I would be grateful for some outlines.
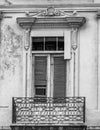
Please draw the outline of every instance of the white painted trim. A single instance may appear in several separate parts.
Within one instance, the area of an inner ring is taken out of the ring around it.
[[[64,36],[64,31],[60,29],[51,29],[53,30],[49,29],[47,30],[45,29],[42,29],[38,30],[32,30],[30,36],[31,34],[31,37],[39,36],[37,37],[44,36],[51,36],[49,37],[56,36],[54,37],[59,36]]]
[[[65,52],[63,51],[32,51],[32,54],[63,54]]]
[[[71,57],[71,31],[70,30],[66,30],[64,33],[64,59],[70,59]]]
[[[51,64],[50,62],[51,70],[51,81],[50,85],[51,89],[51,93],[50,96],[53,97],[54,89],[54,60],[52,55],[51,58]]]
[[[34,97],[35,95],[35,89],[34,84],[34,80],[35,74],[34,76],[35,72],[34,70],[35,68],[35,64],[34,66],[35,60],[35,56],[32,55],[32,79],[31,77],[32,81],[31,92],[31,96]]]
[[[98,38],[97,49],[98,49],[97,51],[98,55],[97,53],[98,63],[97,68],[98,66],[97,70],[98,68],[97,72],[98,74],[97,79],[98,77],[97,82],[98,80],[97,87],[97,107],[99,111],[100,109],[100,19],[98,19],[97,23],[98,21],[98,26],[97,24],[98,28],[98,31],[97,29],[98,33]]]
[[[47,58],[47,97],[51,97],[51,93],[50,82],[50,77],[51,79],[50,74],[50,70],[51,72],[50,67],[50,55],[48,55]]]
[[[71,69],[70,64],[71,60],[66,60],[66,97],[71,96],[71,91],[70,93],[71,89]]]
[[[26,92],[27,94],[26,89],[26,79],[27,81],[26,74],[26,55],[27,51],[26,53],[24,46],[25,42],[25,37],[26,39],[25,35],[26,37],[25,31],[24,29],[23,33],[24,37],[23,42],[23,96],[26,96]]]

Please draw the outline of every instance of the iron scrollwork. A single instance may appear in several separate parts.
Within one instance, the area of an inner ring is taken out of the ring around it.
[[[43,98],[45,99],[37,98],[28,98],[21,97],[23,98],[18,97],[20,98],[13,98],[13,107],[14,111],[13,112],[13,116],[16,116],[12,119],[14,119],[14,123],[31,123],[36,125],[37,124],[54,124],[58,125],[60,124],[75,123],[75,122],[79,123],[83,123],[85,120],[84,121],[85,103],[85,98],[83,97],[75,97],[57,98]]]

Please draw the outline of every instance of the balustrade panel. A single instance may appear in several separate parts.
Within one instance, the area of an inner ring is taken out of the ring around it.
[[[75,97],[57,98],[30,98],[21,97],[17,98],[13,98],[13,123],[31,123],[35,125],[38,124],[53,124],[57,125],[61,124],[66,125],[68,123],[84,123],[85,121],[85,98],[83,97]]]

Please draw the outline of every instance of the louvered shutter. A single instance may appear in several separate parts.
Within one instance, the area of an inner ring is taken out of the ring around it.
[[[66,60],[65,62],[64,57],[54,57],[54,98],[57,97],[65,97],[66,95]]]
[[[42,87],[47,85],[47,57],[45,56],[35,56],[35,86],[37,86],[41,87],[42,85]]]

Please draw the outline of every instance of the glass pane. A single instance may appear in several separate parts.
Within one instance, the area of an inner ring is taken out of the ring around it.
[[[35,74],[35,85],[46,85],[47,83],[47,57],[45,56],[35,56],[35,70],[34,68]]]
[[[32,37],[32,50],[36,50],[34,51],[38,50],[37,51],[45,49],[44,48],[44,38],[42,37]]]
[[[45,40],[45,50],[56,50],[56,37],[46,37]]]
[[[44,95],[45,97],[46,93],[46,88],[36,88],[35,93],[35,94],[40,96],[41,94],[41,96]]]
[[[58,37],[58,50],[64,50],[64,37]]]

